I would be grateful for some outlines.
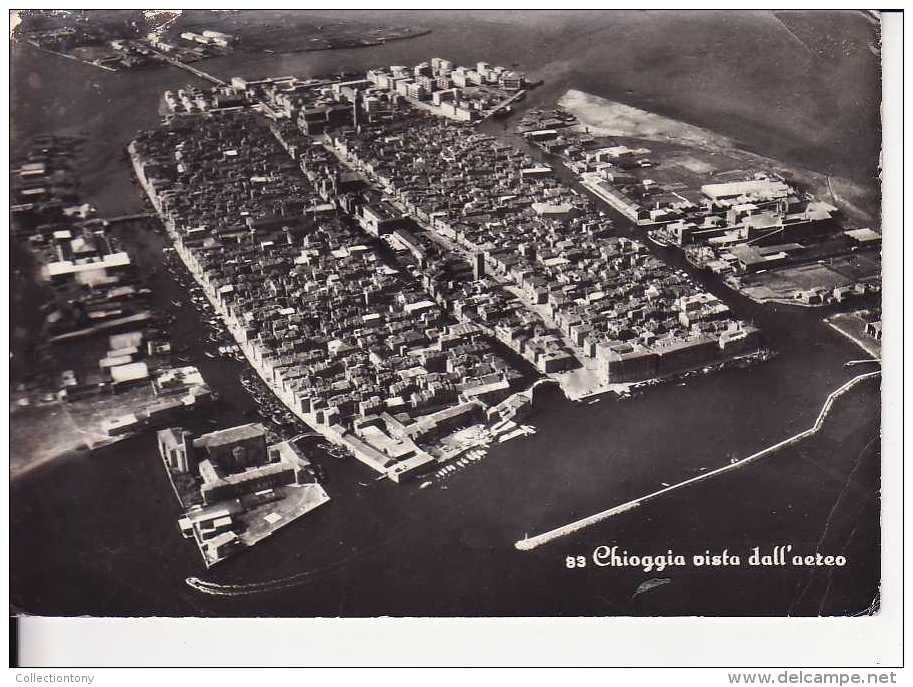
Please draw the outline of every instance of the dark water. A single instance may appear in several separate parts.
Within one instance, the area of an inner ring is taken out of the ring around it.
[[[711,284],[741,316],[756,321],[780,355],[766,364],[652,389],[641,398],[574,408],[547,386],[536,396],[536,435],[492,448],[486,460],[429,489],[370,482],[373,473],[360,464],[324,458],[332,503],[208,574],[202,572],[197,548],[177,532],[178,509],[149,435],[42,467],[11,485],[11,602],[25,611],[44,614],[145,615],[652,615],[801,615],[857,613],[868,607],[877,593],[879,569],[879,392],[877,380],[864,383],[839,400],[820,434],[757,464],[670,495],[529,553],[514,550],[515,540],[546,530],[729,462],[811,425],[827,394],[855,374],[842,363],[862,356],[854,346],[821,323],[822,313],[781,306],[762,309]],[[435,25],[429,36],[368,49],[212,60],[205,67],[219,76],[293,73],[308,76],[387,63],[408,64],[438,53],[458,61],[518,62],[522,68],[557,78],[529,99],[538,104],[572,86],[645,107],[643,88],[670,78],[636,39],[655,29],[638,13],[624,13],[616,23],[590,26],[580,18],[512,22],[495,13],[477,21]],[[142,207],[119,151],[136,129],[155,124],[158,94],[187,83],[191,75],[168,69],[132,74],[111,74],[15,48],[13,133],[81,129],[91,136],[83,191],[105,214]],[[598,544],[614,544],[638,554],[746,551],[788,542],[800,553],[844,553],[850,563],[835,569],[675,568],[662,573],[671,583],[631,598],[638,585],[658,573],[614,568],[566,570],[565,555],[589,554]],[[752,138],[758,148],[773,141],[809,166],[847,169],[853,157],[841,146],[801,146],[787,110],[811,106],[801,98],[756,127],[770,133]],[[226,424],[239,420],[251,405],[237,381],[238,363],[207,360],[195,346],[194,359],[225,400],[220,413]],[[186,576],[241,583],[288,578],[310,572],[293,587],[248,596],[212,597],[187,587]],[[726,117],[706,112],[675,91],[661,104],[686,120],[727,133]],[[162,239],[141,224],[130,228],[141,260],[156,262]],[[600,56],[610,53],[641,64],[642,89],[627,94],[629,75]],[[193,310],[180,313],[174,338],[193,343],[200,334]],[[161,274],[152,284],[162,302],[175,298],[179,288]],[[729,46],[729,37],[704,44],[706,63]],[[828,120],[833,131],[854,126],[846,113]],[[731,79],[704,85],[719,98]],[[726,19],[733,31],[745,28],[743,19]],[[620,25],[633,32],[630,41],[616,35]]]

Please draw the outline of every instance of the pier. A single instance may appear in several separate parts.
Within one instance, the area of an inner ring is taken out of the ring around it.
[[[225,86],[226,82],[206,72],[174,58],[170,57],[159,51],[153,51],[161,60],[181,69],[189,72],[200,78],[208,81],[218,86]]]
[[[862,381],[880,375],[879,370],[854,377],[829,394],[813,425],[807,429],[751,455],[721,467],[637,498],[538,535],[518,540],[514,546],[519,550],[531,550],[556,539],[569,535],[601,522],[621,513],[631,510],[655,498],[739,468],[773,454],[781,449],[799,442],[815,434],[819,431],[835,400]]]
[[[503,109],[522,99],[526,95],[527,91],[523,89],[502,101],[484,115],[481,118],[478,123],[480,124],[485,121],[494,116]]]

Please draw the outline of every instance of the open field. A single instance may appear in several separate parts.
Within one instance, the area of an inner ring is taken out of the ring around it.
[[[425,34],[427,29],[404,25],[394,26],[388,24],[357,20],[352,16],[335,17],[274,10],[223,11],[201,10],[184,10],[167,31],[168,40],[176,44],[186,43],[179,35],[184,32],[218,31],[237,37],[237,51],[262,51],[270,53],[282,53],[368,46]]]
[[[881,258],[879,253],[853,253],[848,255],[823,262],[769,270],[765,272],[745,276],[741,278],[742,287],[739,291],[758,302],[792,300],[795,291],[822,288],[830,290],[836,287],[872,280],[880,280]]]
[[[653,179],[661,184],[682,185],[677,192],[693,200],[694,193],[702,184],[728,181],[723,173],[730,172],[733,178],[764,170],[775,172],[799,186],[807,189],[820,199],[832,203],[842,210],[854,226],[880,227],[879,195],[874,189],[845,178],[826,175],[744,150],[734,140],[705,129],[577,90],[570,89],[560,98],[559,106],[576,116],[580,123],[575,127],[580,131],[588,131],[591,135],[609,137],[619,144],[644,145],[654,151],[650,158],[658,162],[658,167],[638,172],[638,176]]]

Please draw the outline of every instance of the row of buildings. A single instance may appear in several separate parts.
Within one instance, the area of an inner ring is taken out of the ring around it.
[[[414,111],[402,111],[393,118],[343,129],[324,137],[327,145],[352,168],[373,181],[400,211],[419,220],[439,242],[425,240],[423,271],[430,290],[458,316],[473,318],[544,373],[558,373],[579,367],[582,359],[592,360],[601,384],[635,381],[666,375],[756,351],[762,346],[757,329],[732,317],[727,306],[697,288],[683,272],[672,269],[650,254],[642,243],[612,236],[611,223],[585,200],[559,181],[551,169],[510,145],[464,127]],[[633,372],[618,351],[628,345],[654,354],[665,363]],[[461,254],[472,267],[472,284],[460,283],[451,258]]]
[[[78,141],[62,137],[38,136],[14,169],[11,186],[11,236],[27,245],[37,263],[39,280],[44,283],[49,301],[43,304],[44,319],[41,329],[41,346],[53,361],[48,371],[55,369],[58,358],[67,358],[66,380],[56,396],[63,400],[74,400],[108,389],[119,390],[131,384],[151,381],[156,371],[169,368],[171,348],[168,335],[160,326],[162,317],[153,307],[152,294],[110,223],[97,217],[93,206],[79,202],[78,183],[72,171],[72,161],[78,153]],[[57,355],[66,346],[66,355]]]
[[[510,70],[481,61],[473,67],[455,65],[449,60],[435,57],[430,60],[410,67],[396,65],[368,70],[364,78],[378,91],[397,94],[408,99],[412,104],[425,107],[434,113],[459,121],[475,121],[527,87],[528,83],[525,73]],[[364,97],[372,97],[369,92]]]
[[[171,233],[178,251],[260,375],[297,415],[375,469],[397,479],[427,468],[439,437],[488,416],[507,398],[520,374],[498,354],[497,341],[529,360],[540,373],[559,375],[587,363],[603,383],[638,381],[691,369],[759,349],[758,330],[732,317],[727,308],[650,254],[642,244],[613,236],[610,221],[557,179],[552,170],[511,145],[413,107],[389,90],[384,97],[370,78],[303,82],[290,77],[252,81],[233,79],[230,87],[248,101],[245,107],[215,109],[195,117],[169,117],[160,129],[143,133],[131,146],[136,172]],[[435,77],[453,67],[440,59],[412,76]]]
[[[808,305],[843,302],[849,297],[878,292],[879,269],[859,270],[860,279],[821,268],[813,277],[808,268],[827,261],[855,262],[852,253],[867,254],[861,262],[876,262],[881,236],[868,228],[844,230],[840,225],[838,208],[800,189],[777,173],[732,171],[724,176],[734,180],[703,184],[696,173],[690,181],[677,172],[664,172],[665,160],[645,148],[633,148],[614,140],[598,139],[579,127],[567,128],[559,120],[550,128],[524,128],[524,134],[531,142],[554,155],[580,178],[583,185],[633,222],[647,230],[648,239],[661,246],[679,248],[693,266],[724,276],[727,284],[753,298],[758,284],[763,285],[759,292],[776,294],[763,300],[796,301]],[[784,285],[793,281],[793,274],[775,277],[794,268],[802,269],[804,276],[796,280],[796,288],[790,291]],[[770,290],[765,284],[777,282]]]
[[[288,131],[283,139],[256,112],[249,110],[225,110],[194,118],[176,117],[159,129],[144,133],[131,145],[137,173],[172,234],[176,248],[260,375],[297,415],[375,469],[398,479],[434,462],[424,447],[443,433],[482,418],[486,402],[498,401],[509,391],[512,371],[478,328],[461,327],[424,288],[418,274],[383,257],[367,232],[353,220],[370,214],[370,202],[346,212],[333,189],[358,188],[354,180],[344,178],[333,156],[313,146],[315,156],[290,157],[279,141],[293,149],[299,144]]]
[[[224,91],[237,97],[246,98],[249,103],[269,102],[271,110],[280,116],[297,122],[307,135],[316,135],[343,124],[352,123],[361,110],[369,117],[392,110],[406,109],[411,106],[457,121],[476,122],[512,99],[521,98],[529,84],[525,74],[480,62],[473,69],[457,66],[442,58],[433,58],[412,67],[392,66],[368,70],[363,76],[334,80],[300,79],[290,76],[251,80],[235,77]]]

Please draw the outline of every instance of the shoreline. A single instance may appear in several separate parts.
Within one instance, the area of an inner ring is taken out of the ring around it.
[[[215,59],[232,56],[248,54],[253,55],[272,55],[277,56],[340,50],[348,50],[379,47],[391,43],[425,36],[433,33],[433,29],[423,29],[418,32],[362,44],[319,47],[305,47],[286,50],[272,51],[266,48],[259,48],[248,50],[233,51],[224,55],[211,55],[194,61],[194,63],[205,62],[209,59]],[[46,54],[67,59],[111,73],[133,72],[142,71],[142,69],[130,68],[116,69],[92,62],[68,53],[58,51],[47,48],[31,40],[11,37],[11,44],[27,45]],[[166,60],[167,64],[172,64]]]
[[[537,372],[544,379],[550,379],[558,385],[566,399],[572,403],[579,403],[611,393],[623,397],[633,385],[647,386],[661,382],[678,380],[683,377],[702,373],[703,368],[710,368],[709,373],[746,363],[753,364],[767,360],[771,355],[771,351],[765,347],[750,352],[727,356],[706,362],[691,368],[672,372],[661,377],[625,382],[604,382],[587,363],[588,357],[580,354],[565,332],[552,318],[528,301],[522,290],[510,282],[502,280],[499,276],[491,274],[504,291],[515,297],[531,312],[539,316],[545,324],[559,333],[567,349],[572,352],[581,367],[565,372]],[[433,240],[453,252],[468,260],[470,256],[469,250],[459,241],[455,242],[443,236],[435,229],[434,224],[423,221],[408,203],[402,201],[396,189],[386,191],[380,181],[338,151],[325,140],[322,146],[349,170],[367,181],[377,190],[390,198],[391,203],[427,232]],[[575,388],[567,378],[584,369],[595,385],[580,390]],[[595,192],[559,159],[557,163],[587,190],[602,198],[601,194]],[[493,338],[503,344],[498,337],[489,332]]]
[[[829,197],[846,216],[862,225],[881,226],[880,217],[874,214],[875,210],[861,207],[859,203],[870,203],[880,198],[880,187],[868,187],[856,180],[825,173],[763,154],[750,149],[742,142],[717,133],[712,130],[577,89],[567,89],[555,105],[576,116],[578,123],[569,128],[580,133],[588,129],[592,136],[625,139],[637,139],[679,146],[688,149],[702,150],[739,159],[750,165],[771,168],[810,188],[818,198]],[[649,129],[636,128],[643,120],[653,125]],[[834,189],[835,181],[842,187],[840,195]],[[621,119],[620,126],[612,126],[611,121]]]
[[[839,324],[832,322],[833,316],[824,319],[824,322],[835,331],[858,346],[862,351],[871,356],[873,360],[880,362],[881,358],[880,346],[877,348],[873,345],[866,342],[858,338],[843,328]]]
[[[202,289],[217,316],[225,323],[227,329],[243,354],[247,363],[273,395],[309,429],[316,432],[332,444],[344,448],[360,462],[375,471],[382,478],[391,479],[399,462],[384,466],[388,457],[351,434],[348,430],[340,434],[318,422],[315,414],[306,413],[298,409],[289,394],[271,381],[256,361],[256,357],[249,343],[241,338],[237,330],[238,326],[228,315],[211,293],[209,287],[200,278],[191,253],[184,248],[171,222],[162,217],[159,203],[142,170],[142,163],[132,140],[127,149],[137,179],[155,209],[158,216],[167,233],[175,252],[192,278]],[[486,448],[479,443],[474,442],[451,455],[444,450],[442,460],[437,458],[428,464],[428,472],[473,448]],[[491,424],[479,422],[490,432]],[[436,445],[437,450],[444,448]]]

